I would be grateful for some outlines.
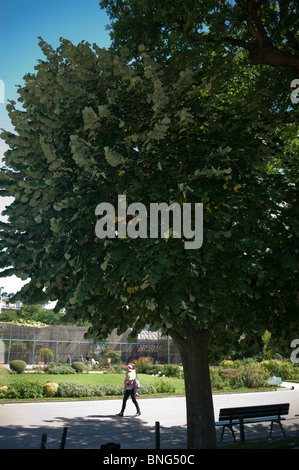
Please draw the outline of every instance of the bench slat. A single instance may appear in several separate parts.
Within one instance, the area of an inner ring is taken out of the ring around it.
[[[289,404],[285,403],[286,404],[253,406],[247,407],[227,408],[221,409],[219,415],[219,421],[227,420],[231,420],[241,418],[248,418],[267,417],[274,416],[278,415],[279,416],[288,414],[289,408]]]
[[[259,418],[254,418],[244,419],[243,422],[244,424],[248,424],[252,423],[261,422],[278,421],[278,420],[282,421],[286,419],[287,418],[276,416],[271,416],[273,417]],[[215,422],[215,426],[222,426],[235,425],[239,425],[240,422],[237,418],[236,420],[229,421],[231,420],[223,421],[219,421]]]

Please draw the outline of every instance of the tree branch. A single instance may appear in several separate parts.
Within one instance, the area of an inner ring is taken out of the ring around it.
[[[247,21],[246,19],[248,30],[252,36],[256,38],[259,42],[262,45],[264,41],[270,41],[260,18],[258,14],[257,7],[255,0],[248,0],[247,3]],[[257,29],[254,28],[254,23],[255,25]]]
[[[219,37],[219,39],[209,36],[205,39],[210,42],[220,42],[243,48],[244,49],[249,51],[250,59],[253,64],[262,64],[272,66],[280,66],[290,68],[298,72],[299,70],[299,57],[294,52],[284,51],[273,45],[273,44],[267,33],[259,15],[258,10],[260,3],[253,0],[247,0],[246,7],[242,20],[246,22],[248,32],[252,36],[253,40],[252,42],[241,39],[229,37]]]
[[[291,52],[283,51],[274,46],[269,42],[267,40],[267,44],[263,44],[261,48],[261,43],[253,43],[238,39],[227,37],[221,37],[219,41],[243,48],[249,51],[250,55],[250,59],[253,64],[261,64],[273,66],[281,66],[291,68],[298,72],[299,70],[299,57]]]

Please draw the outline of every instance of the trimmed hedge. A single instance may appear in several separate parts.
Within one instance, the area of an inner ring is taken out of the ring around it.
[[[74,362],[73,362],[71,367],[78,373],[81,373],[85,370],[85,366],[82,362],[76,361]]]
[[[10,369],[14,371],[18,374],[22,374],[25,370],[27,365],[23,360],[12,360],[9,365]]]
[[[108,385],[104,384],[100,385],[86,385],[74,383],[70,383],[66,382],[60,384],[57,392],[57,396],[64,397],[86,397],[109,396],[114,396],[123,395],[123,385]],[[152,385],[148,384],[145,384],[140,387],[139,393],[148,394],[157,392],[156,388]]]
[[[67,364],[61,363],[63,364],[59,363],[55,364],[56,363],[51,363],[50,365],[45,367],[45,369],[44,369],[47,374],[55,374],[59,375],[66,374],[76,374],[76,370]]]

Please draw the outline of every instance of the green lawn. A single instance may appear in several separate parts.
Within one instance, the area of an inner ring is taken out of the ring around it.
[[[38,383],[42,385],[48,381],[58,383],[73,383],[85,385],[100,385],[104,384],[111,385],[122,385],[124,380],[124,373],[98,373],[64,374],[38,374],[26,373],[24,374],[14,374],[4,375],[0,374],[0,386],[4,385],[11,386],[16,383],[27,381]],[[184,380],[181,378],[171,377],[166,379],[173,383],[175,387],[175,392],[172,392],[171,395],[185,395],[185,387]],[[138,377],[141,384],[150,384],[154,385],[157,378],[148,374],[138,374]],[[220,393],[234,391],[232,392],[248,391],[249,389],[244,388],[237,390],[232,390],[228,388],[218,390],[213,390],[213,393]],[[159,394],[154,394],[154,396],[166,396],[168,393],[157,393]],[[6,400],[4,398],[0,398],[0,403]],[[254,389],[250,389],[251,392],[256,390]],[[54,400],[59,398],[49,398]],[[148,394],[145,396],[153,396]],[[270,390],[271,386],[267,389]]]
[[[24,374],[10,374],[4,375],[0,374],[0,386],[4,385],[11,386],[16,383],[27,381],[38,383],[42,385],[48,381],[58,383],[72,383],[86,385],[100,385],[104,384],[109,385],[122,385],[124,380],[124,373],[94,373],[60,374],[38,374],[26,373]],[[172,382],[175,387],[175,392],[171,392],[170,395],[181,395],[185,395],[185,387],[184,380],[181,378],[172,377],[165,379]],[[138,374],[138,377],[141,384],[150,384],[154,385],[157,378],[148,374]],[[249,391],[254,391],[257,389],[244,389],[232,390],[228,388],[214,391],[212,392],[215,393]],[[159,393],[155,394],[144,394],[144,396],[164,396],[169,395],[168,393]],[[9,399],[0,398],[0,403]],[[54,400],[59,398],[49,398]],[[267,390],[271,390],[270,386]]]

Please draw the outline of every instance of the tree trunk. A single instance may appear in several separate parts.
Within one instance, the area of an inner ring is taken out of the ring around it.
[[[216,434],[214,420],[214,413],[210,378],[208,353],[209,335],[209,331],[201,329],[196,331],[191,325],[189,325],[187,338],[182,338],[177,332],[171,332],[171,335],[178,347],[181,355],[184,371],[186,395],[187,421],[187,445],[188,449],[216,449]]]

